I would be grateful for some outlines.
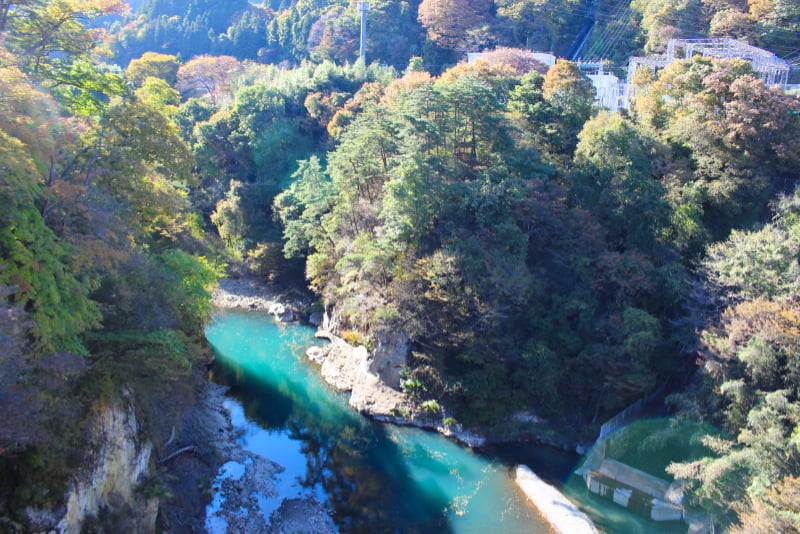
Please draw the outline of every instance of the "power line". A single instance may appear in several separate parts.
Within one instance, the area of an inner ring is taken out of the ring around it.
[[[643,17],[644,14],[629,8],[621,7],[629,3],[624,0],[617,0],[619,1],[607,3],[604,7],[609,8],[613,11],[615,7],[617,11],[611,14],[600,12],[592,13],[590,9],[583,8],[560,6],[548,6],[541,11],[552,14],[557,13],[587,18],[591,17],[597,22],[605,22],[607,26],[614,22],[619,22],[619,17],[622,11],[630,11],[630,17],[626,17],[628,25],[635,14]],[[778,27],[770,29],[775,33],[783,34],[784,38],[796,38],[800,36],[800,32],[790,30]],[[697,24],[697,20],[688,18],[683,15],[674,14],[671,18],[672,21],[690,26]],[[703,38],[708,38],[707,33],[687,28],[680,28],[682,33],[697,36]],[[792,52],[796,52],[792,48],[778,44],[770,45],[770,49],[775,51]]]
[[[616,20],[617,24],[609,33],[605,41],[600,43],[595,59],[601,60],[607,57],[614,48],[615,49],[624,36],[626,31],[630,25],[633,15],[633,11],[629,9],[626,9],[627,15],[624,20]],[[612,27],[610,23],[608,27]]]
[[[590,60],[599,55],[598,52],[614,30],[611,23],[607,23],[603,28],[603,31],[594,40],[593,44],[587,52],[586,57]],[[624,9],[621,1],[617,10],[613,15],[615,19],[619,17],[621,12],[624,10],[631,11],[627,8]]]

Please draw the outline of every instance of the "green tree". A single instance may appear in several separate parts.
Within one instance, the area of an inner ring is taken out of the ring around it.
[[[241,197],[243,185],[239,182],[232,181],[231,186],[224,199],[220,200],[211,216],[211,220],[214,224],[227,249],[236,257],[241,258],[246,249],[246,240],[248,233],[248,228],[245,222],[241,204]]]
[[[636,0],[631,3],[631,8],[641,16],[641,26],[646,36],[644,51],[649,54],[661,53],[665,50],[668,38],[687,38],[707,31],[709,20],[708,12],[712,9],[704,9],[708,3],[697,0]]]
[[[315,22],[311,27],[307,43],[311,58],[320,61],[327,60],[341,62],[355,59],[358,54],[360,31],[356,13],[352,10],[334,9],[326,13]]]
[[[158,258],[168,275],[174,278],[168,286],[168,291],[163,295],[164,303],[172,308],[174,316],[178,319],[180,325],[190,333],[200,332],[205,323],[210,319],[212,310],[210,291],[221,273],[204,257],[195,257],[179,249],[169,249],[160,254]]]
[[[800,531],[800,504],[797,499],[799,481],[796,476],[786,476],[769,489],[765,495],[752,496],[747,504],[742,504],[737,511],[739,512],[738,524],[730,530],[735,534],[766,534],[772,532],[796,533]]]
[[[70,268],[72,250],[60,242],[46,225],[35,203],[41,200],[43,193],[36,169],[23,144],[0,131],[0,148],[3,154],[4,170],[0,190],[6,210],[0,220],[0,257],[3,266],[0,272],[0,283],[13,287],[13,302],[28,307],[33,324],[32,331],[38,351],[68,351],[80,354],[86,354],[80,336],[83,331],[96,326],[99,316],[96,306],[87,297],[89,288],[86,280],[78,279]]]
[[[4,96],[0,101],[0,151],[3,171],[0,175],[0,196],[5,207],[0,219],[0,283],[11,288],[8,303],[23,305],[32,322],[31,331],[37,352],[66,351],[82,354],[86,352],[81,336],[84,331],[97,325],[99,317],[97,307],[87,297],[91,281],[76,273],[72,266],[77,251],[61,242],[47,225],[42,213],[49,195],[45,188],[45,177],[57,171],[56,164],[60,160],[56,149],[61,137],[55,126],[47,137],[39,133],[47,123],[69,130],[66,125],[50,115],[57,113],[53,100],[34,86],[34,81],[14,66],[7,66],[4,61],[0,66],[0,87]],[[14,59],[0,50],[0,58]]]
[[[747,233],[734,230],[727,241],[711,246],[706,264],[710,281],[727,286],[726,293],[736,299],[702,334],[702,372],[707,388],[697,401],[702,406],[701,415],[723,426],[732,439],[704,438],[710,454],[701,460],[671,466],[671,472],[688,483],[691,499],[707,508],[722,522],[734,522],[734,512],[740,512],[743,523],[749,526],[755,516],[760,516],[767,524],[775,524],[773,505],[764,500],[769,488],[796,475],[800,466],[800,453],[797,443],[800,408],[796,392],[800,376],[797,372],[797,348],[800,341],[800,311],[794,297],[798,254],[792,235],[782,225],[791,225],[793,200],[783,200],[774,222],[757,231]],[[792,520],[791,503],[786,502],[785,518]]]
[[[140,58],[131,60],[125,72],[128,79],[138,86],[140,86],[150,77],[160,78],[173,87],[177,81],[177,75],[180,65],[176,56],[152,52],[146,52]]]
[[[793,293],[797,288],[800,267],[797,262],[800,246],[794,236],[790,236],[782,228],[769,224],[757,232],[748,232],[733,230],[726,241],[713,244],[708,248],[708,256],[704,262],[710,278],[717,283],[730,289],[731,294],[747,298],[763,296],[770,298]]]
[[[537,50],[547,50],[564,53],[583,21],[580,15],[580,4],[572,0],[564,1],[518,0],[501,0],[495,2],[497,22],[494,31],[498,38],[503,44]]]
[[[782,188],[787,178],[797,172],[796,159],[789,156],[798,149],[796,132],[800,126],[800,115],[794,113],[800,104],[777,88],[769,88],[753,76],[749,65],[740,61],[718,61],[705,58],[672,63],[647,89],[645,96],[635,102],[635,109],[642,122],[655,129],[674,147],[675,159],[688,159],[690,174],[681,181],[693,183],[702,196],[703,222],[715,238],[724,238],[731,228],[747,226],[763,217],[767,199],[773,187]]]
[[[136,97],[140,99],[144,104],[170,117],[176,115],[180,102],[180,94],[168,84],[165,80],[155,77],[148,77],[135,92]]]
[[[798,32],[800,28],[800,7],[795,3],[788,0],[750,0],[749,4],[751,17],[756,21],[756,30],[759,43],[765,45],[769,48],[778,50],[787,49],[795,49],[800,43]]]
[[[315,156],[302,162],[293,176],[293,183],[287,190],[276,197],[274,211],[284,228],[284,250],[287,258],[308,254],[312,249],[321,250],[331,238],[330,229],[325,229],[326,215],[332,207],[333,195],[330,179],[322,169],[319,159]]]
[[[464,47],[470,44],[468,38],[470,30],[476,30],[489,23],[491,7],[491,2],[487,0],[479,0],[470,2],[466,0],[423,0],[419,7],[419,21],[427,30],[429,38],[438,45],[446,49],[464,51]]]
[[[560,60],[547,71],[542,86],[542,95],[547,103],[551,106],[557,115],[556,124],[550,124],[549,128],[554,130],[551,136],[551,145],[548,151],[570,157],[577,143],[577,136],[584,124],[590,117],[592,112],[595,93],[592,83],[577,67],[576,63]]]
[[[470,167],[487,167],[490,163],[490,154],[504,152],[510,148],[511,140],[508,134],[508,124],[504,121],[502,105],[495,91],[487,84],[475,76],[469,74],[439,88],[444,103],[447,107],[447,113],[443,127],[447,134],[445,138],[452,155],[452,165],[456,166],[458,162]]]
[[[647,251],[652,250],[659,242],[669,221],[670,208],[665,199],[665,190],[658,181],[657,169],[654,163],[659,157],[657,143],[639,133],[634,124],[620,116],[601,112],[598,116],[586,123],[579,136],[580,141],[575,152],[575,162],[580,165],[586,165],[585,190],[579,192],[582,204],[593,208],[609,232],[609,240],[614,247],[622,245]]]
[[[93,0],[87,1],[62,0],[41,3],[37,2],[4,2],[4,25],[10,36],[9,48],[22,54],[24,69],[39,73],[52,68],[56,70],[64,58],[86,58],[99,44],[94,32],[87,28],[84,23],[89,20],[103,15],[123,13],[128,7],[122,2],[115,0]]]

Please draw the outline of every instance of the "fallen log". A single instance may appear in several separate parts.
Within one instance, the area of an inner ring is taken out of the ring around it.
[[[159,465],[160,464],[164,463],[181,454],[187,452],[193,452],[197,450],[197,447],[193,445],[182,448],[176,451],[164,458],[158,461]]]

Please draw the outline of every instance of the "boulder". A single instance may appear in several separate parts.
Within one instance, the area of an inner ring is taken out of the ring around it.
[[[389,388],[400,389],[401,371],[406,365],[411,343],[407,334],[403,331],[384,331],[377,333],[375,341],[375,347],[372,353],[369,368],[370,373],[377,375]]]
[[[318,346],[312,346],[307,349],[306,354],[311,361],[316,363],[320,365],[324,362],[328,354],[326,348]]]
[[[283,322],[292,322],[296,320],[295,314],[291,311],[287,310],[277,316],[278,321]]]
[[[308,320],[310,324],[317,327],[321,325],[323,323],[324,317],[322,313],[318,312],[315,312],[311,313]]]

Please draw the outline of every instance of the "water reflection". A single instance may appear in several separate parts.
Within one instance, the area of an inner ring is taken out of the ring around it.
[[[305,489],[321,487],[328,506],[335,511],[334,519],[342,532],[395,532],[401,524],[403,532],[450,532],[446,520],[446,510],[450,502],[444,493],[431,488],[418,488],[410,476],[396,443],[387,437],[382,427],[353,412],[347,405],[345,397],[330,390],[316,380],[311,370],[294,356],[312,341],[309,330],[296,326],[275,329],[277,342],[260,336],[250,344],[244,331],[233,335],[233,347],[220,340],[211,326],[208,334],[218,357],[214,372],[217,381],[232,387],[231,394],[243,404],[247,418],[265,430],[279,431],[279,438],[300,441],[306,467],[305,476],[297,482]],[[244,328],[258,326],[251,316],[237,317]],[[282,463],[271,451],[262,451],[263,455]]]
[[[215,380],[232,388],[231,393],[243,406],[249,427],[242,441],[246,447],[287,467],[286,475],[297,478],[298,487],[321,498],[332,511],[337,526],[343,533],[484,533],[492,529],[506,533],[549,532],[548,528],[527,504],[509,476],[507,464],[483,457],[436,434],[412,428],[401,428],[373,423],[350,409],[345,396],[332,391],[319,377],[317,369],[302,356],[304,349],[314,342],[312,330],[304,327],[277,325],[268,316],[222,311],[206,333],[217,354]]]
[[[708,434],[719,435],[719,430],[707,425],[683,419],[661,418],[636,421],[616,431],[594,446],[600,458],[611,458],[671,482],[672,478],[665,470],[671,463],[697,460],[708,453],[700,438]],[[563,487],[563,492],[574,501],[579,502],[583,511],[604,531],[614,533],[637,534],[685,534],[688,526],[682,521],[655,522],[615,504],[608,499],[589,492],[584,479],[574,474]]]

